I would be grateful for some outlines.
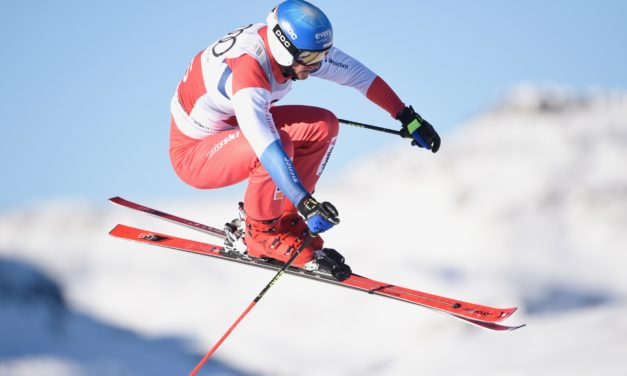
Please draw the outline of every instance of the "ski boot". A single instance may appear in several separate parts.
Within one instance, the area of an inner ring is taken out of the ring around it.
[[[314,252],[314,258],[304,266],[304,269],[312,271],[316,270],[325,272],[331,274],[336,280],[342,281],[348,278],[352,273],[351,268],[345,263],[345,259],[340,253],[333,249],[325,248]]]
[[[281,218],[281,224],[282,228],[286,229],[296,237],[304,237],[309,235],[309,229],[303,218],[296,212],[290,212],[284,212]],[[324,245],[323,239],[319,235],[312,239],[310,245],[313,249],[318,250],[322,249]]]
[[[290,226],[291,221],[282,217],[272,220],[257,220],[247,217],[245,223],[245,229],[244,240],[250,257],[274,259],[283,263],[287,262],[292,256],[302,245],[305,240],[309,235],[307,230],[300,233],[294,233],[294,227]],[[315,250],[312,244],[313,239],[300,253],[292,263],[292,266],[303,269],[305,264],[313,259]]]
[[[350,267],[345,264],[345,259],[340,253],[333,249],[323,248],[324,242],[319,235],[311,241],[311,245],[315,250],[313,259],[304,265],[303,269],[310,271],[322,271],[330,274],[335,278],[341,281],[349,277],[352,273]],[[302,234],[303,237],[309,234],[307,225],[301,216],[294,212],[284,213],[282,218],[283,226],[289,228],[292,233],[296,235]]]
[[[238,217],[225,225],[226,238],[224,242],[226,254],[242,257],[252,257],[279,261],[284,263],[288,261],[294,251],[299,249],[303,242],[309,235],[309,230],[305,222],[297,212],[285,212],[279,219],[264,221],[259,221],[247,218],[241,202],[240,201]],[[320,271],[328,273],[340,281],[351,275],[351,268],[344,263],[344,258],[334,249],[323,248],[324,242],[320,236],[316,236],[294,261],[292,266],[309,271]]]

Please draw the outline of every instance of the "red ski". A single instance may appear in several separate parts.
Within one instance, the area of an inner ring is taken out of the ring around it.
[[[525,326],[505,326],[498,323],[514,313],[517,308],[495,308],[461,301],[422,292],[380,282],[355,274],[343,281],[338,281],[330,275],[323,272],[313,272],[291,267],[285,271],[289,274],[341,286],[422,306],[454,317],[483,328],[499,331],[510,331]],[[239,254],[229,253],[221,246],[190,240],[122,225],[118,225],[109,233],[113,236],[142,243],[199,254],[278,271],[283,265],[272,260],[253,258]]]

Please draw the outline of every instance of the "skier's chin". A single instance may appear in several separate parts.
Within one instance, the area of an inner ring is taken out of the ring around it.
[[[321,63],[317,63],[312,65],[303,65],[295,61],[290,68],[292,79],[299,80],[305,80],[309,77],[311,73],[319,69]]]
[[[309,76],[309,72],[301,72],[296,74],[296,79],[299,80],[306,80]]]

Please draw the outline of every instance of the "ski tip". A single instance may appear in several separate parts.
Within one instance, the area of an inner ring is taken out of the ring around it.
[[[508,326],[500,325],[496,325],[500,327],[498,328],[492,328],[498,331],[509,332],[525,327],[528,324],[519,324],[521,325]]]
[[[511,331],[522,328],[528,325],[526,324],[520,324],[522,325],[514,326],[513,326],[511,330],[509,331]]]
[[[491,322],[492,323],[480,322],[470,322],[485,329],[487,329],[498,332],[510,332],[521,328],[526,326],[526,324],[523,324],[511,326],[502,325],[497,323]]]
[[[483,321],[471,318],[453,314],[453,316],[466,322],[481,328],[499,332],[508,332],[519,329],[527,325],[525,324],[511,326],[503,325],[497,322],[489,321]]]
[[[528,324],[519,324],[521,325],[507,326],[501,325],[497,325],[493,327],[487,327],[487,329],[489,329],[502,332],[511,332],[518,329],[525,327]]]

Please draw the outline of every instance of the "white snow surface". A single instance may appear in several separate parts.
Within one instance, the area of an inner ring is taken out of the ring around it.
[[[359,162],[339,182],[321,180],[315,196],[338,206],[342,223],[325,236],[326,242],[343,253],[354,271],[372,278],[449,297],[495,306],[519,306],[520,310],[507,321],[529,325],[511,333],[491,333],[412,305],[288,276],[279,280],[214,355],[241,370],[270,375],[627,375],[627,279],[623,274],[627,264],[627,95],[623,93],[575,93],[563,88],[520,87],[501,102],[444,137],[441,151],[435,155],[403,144]],[[176,337],[189,339],[191,351],[201,354],[210,348],[272,277],[272,272],[110,238],[107,233],[117,222],[200,240],[215,241],[207,236],[137,213],[99,203],[65,200],[0,213],[0,256],[27,261],[53,277],[62,286],[68,306],[108,325],[123,327],[148,338]],[[236,203],[213,199],[209,190],[206,201],[173,200],[143,204],[218,227],[235,214]],[[82,375],[84,364],[68,362],[53,353],[29,357],[27,348],[20,357],[0,353],[0,372],[7,368],[19,374]],[[153,367],[132,369],[129,374],[155,374]],[[99,334],[86,331],[85,343],[98,342]],[[1,342],[25,342],[0,333]],[[0,305],[0,318],[10,316],[6,307]],[[191,371],[199,357],[185,360]]]
[[[31,375],[131,375],[186,374],[190,365],[199,355],[189,350],[183,338],[142,335],[98,321],[69,307],[58,284],[31,266],[17,261],[0,258],[0,332],[2,336],[0,343],[0,375],[24,376]],[[212,374],[227,376],[243,376],[247,374],[217,362],[212,362],[206,370]]]

